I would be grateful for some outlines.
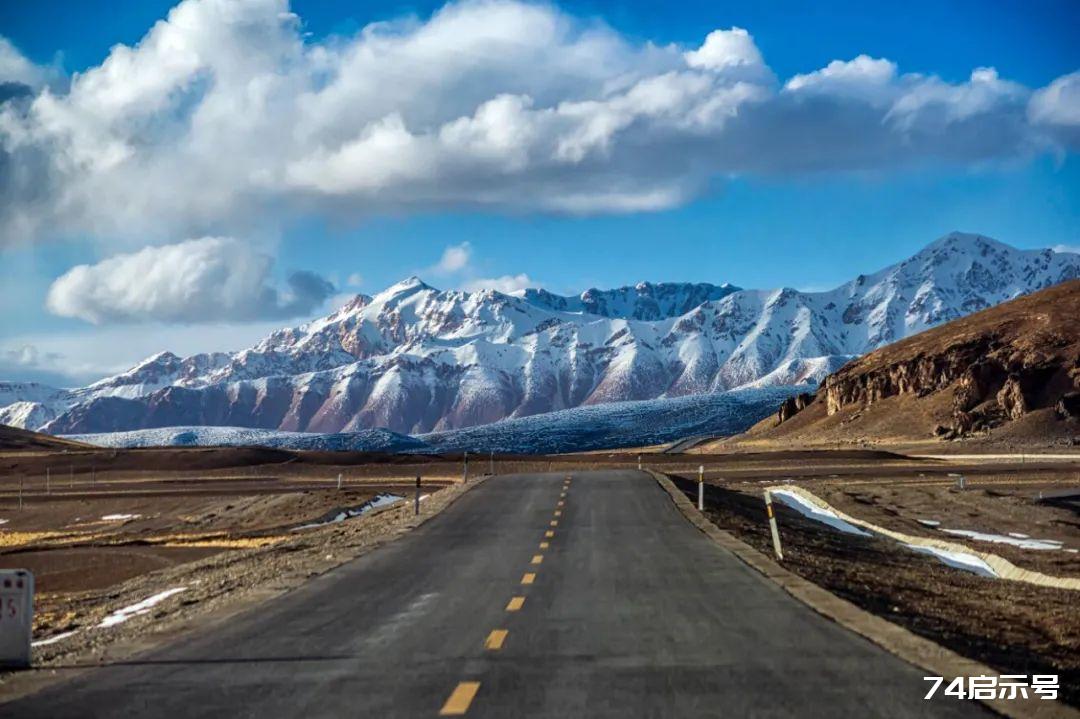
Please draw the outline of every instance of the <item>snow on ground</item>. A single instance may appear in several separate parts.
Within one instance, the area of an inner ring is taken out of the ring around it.
[[[469,428],[426,434],[415,437],[383,429],[327,434],[293,432],[235,427],[184,426],[98,434],[66,435],[69,439],[107,447],[190,446],[260,446],[298,450],[335,450],[422,453],[447,452],[558,453],[659,444],[694,436],[726,436],[740,432],[772,413],[789,396],[814,389],[808,385],[736,390],[712,394],[591,405],[517,418]]]
[[[711,394],[637,401],[605,403],[504,420],[476,427],[419,435],[420,439],[439,452],[456,452],[465,451],[534,454],[558,453],[661,444],[692,436],[727,436],[743,431],[770,414],[789,396],[812,389],[806,385],[740,390]]]
[[[147,613],[156,605],[175,594],[185,591],[188,587],[176,587],[161,592],[132,605],[117,610],[103,619],[98,626],[102,628],[108,628],[125,622],[133,617]]]
[[[842,519],[829,509],[818,506],[796,493],[783,490],[769,490],[772,495],[807,518],[823,523],[843,533],[867,537],[872,536],[869,532],[857,527]]]
[[[995,578],[999,576],[987,563],[975,555],[962,552],[951,551],[933,547],[910,544],[901,544],[906,548],[912,551],[933,556],[943,563],[951,567],[968,571],[986,577]]]
[[[0,525],[2,525],[7,523],[10,521],[7,519],[0,519]]]
[[[1061,550],[1063,542],[1056,540],[1032,539],[1027,535],[1019,534],[1001,535],[970,530],[944,529],[939,530],[951,535],[964,537],[979,541],[1007,544],[1025,549],[1040,550]]]
[[[928,527],[936,527],[940,526],[940,521],[935,520],[923,519],[916,520],[921,524]]]
[[[771,489],[771,494],[779,499],[785,504],[808,518],[827,525],[843,533],[868,537],[876,534],[854,525],[841,518],[828,508],[817,504],[795,492],[779,489]],[[997,578],[997,574],[987,563],[974,554],[900,542],[901,546],[916,552],[931,555],[948,566],[972,572],[978,575]],[[928,520],[919,520],[924,523]]]
[[[141,514],[110,514],[101,516],[101,520],[106,521],[123,521],[140,518]]]
[[[315,522],[296,527],[291,530],[295,532],[341,522],[347,519],[363,515],[376,509],[394,504],[405,498],[401,496],[390,494],[379,494],[374,498],[356,507],[341,510],[337,510]]]
[[[104,447],[121,448],[164,446],[260,446],[285,449],[338,450],[396,452],[424,448],[425,444],[409,436],[381,429],[326,434],[295,432],[237,427],[197,426],[170,427],[98,434],[68,435],[70,439]]]
[[[76,634],[79,630],[74,630],[66,632],[41,640],[31,642],[32,647],[46,646],[60,641]]]

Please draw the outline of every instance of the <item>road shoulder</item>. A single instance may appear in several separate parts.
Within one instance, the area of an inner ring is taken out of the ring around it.
[[[89,617],[78,641],[43,648],[51,651],[35,651],[35,666],[30,670],[0,673],[0,704],[30,695],[59,682],[69,680],[99,665],[128,661],[196,633],[210,631],[333,570],[411,532],[439,514],[467,492],[484,483],[486,476],[461,484],[455,484],[429,496],[420,505],[420,513],[415,516],[411,499],[363,517],[308,532],[292,546],[280,545],[244,552],[225,563],[199,562],[140,578],[118,594],[116,604],[121,606],[151,595],[165,586],[188,585],[195,591],[178,594],[176,601],[161,604],[161,610],[134,617],[128,622],[106,630],[96,626],[101,616]]]
[[[815,611],[874,643],[894,655],[934,676],[941,676],[949,680],[953,678],[999,674],[990,667],[965,657],[866,611],[786,569],[769,557],[716,526],[696,508],[687,496],[676,487],[666,475],[651,470],[647,470],[668,494],[687,520],[720,546],[789,594]],[[1019,719],[1080,718],[1080,712],[1060,703],[1030,698],[1011,700],[997,699],[981,701],[990,709],[1004,716]]]

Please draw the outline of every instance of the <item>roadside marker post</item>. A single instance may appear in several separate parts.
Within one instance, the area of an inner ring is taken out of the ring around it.
[[[415,482],[415,500],[414,504],[415,508],[415,515],[419,515],[420,511],[421,482],[421,477],[417,475]]]
[[[31,666],[31,636],[33,621],[33,606],[34,578],[30,571],[22,569],[0,569],[0,639],[0,667],[25,668]]]
[[[51,469],[47,467],[46,472],[46,494],[51,494]]]
[[[637,458],[637,468],[639,471],[642,470],[642,456],[639,454]]]
[[[948,476],[956,478],[956,485],[957,489],[962,490],[965,488],[965,479],[963,475],[955,473],[950,473]]]
[[[24,479],[20,477],[19,492],[19,509],[21,510],[23,507],[23,491]]]
[[[342,489],[342,475],[340,472],[337,476],[337,489],[340,490]]]
[[[494,474],[494,452],[492,449],[489,453],[489,474],[493,476]]]
[[[465,451],[463,461],[463,483],[467,483],[468,479],[468,453],[469,452]]]
[[[698,511],[704,511],[704,488],[703,479],[704,469],[703,465],[699,465],[698,494]]]
[[[772,504],[771,494],[769,490],[764,490],[764,496],[766,507],[775,554],[778,561],[782,561],[783,557],[777,523]]]

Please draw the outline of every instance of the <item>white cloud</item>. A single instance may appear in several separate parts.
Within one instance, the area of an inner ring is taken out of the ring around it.
[[[347,277],[346,283],[349,287],[356,288],[362,286],[364,280],[361,274],[357,273],[352,273]]]
[[[785,85],[785,90],[790,92],[851,98],[877,104],[895,99],[900,89],[896,84],[897,68],[896,64],[885,59],[875,59],[863,54],[850,61],[834,60],[822,69],[806,74],[798,74],[789,79]]]
[[[333,287],[328,281],[310,272],[294,272],[288,279],[288,289],[280,292],[271,282],[272,258],[235,239],[209,237],[113,256],[94,265],[80,265],[67,272],[53,283],[48,292],[47,308],[57,315],[82,319],[95,324],[114,322],[148,322],[155,321],[195,323],[294,317],[312,312],[332,294]]]
[[[1075,76],[1064,76],[1036,94],[986,68],[976,69],[966,83],[901,72],[892,61],[863,55],[777,82],[749,32],[740,28],[714,30],[697,49],[634,41],[599,23],[579,20],[550,5],[504,0],[467,0],[446,6],[430,17],[377,22],[348,37],[309,40],[285,0],[184,0],[133,46],[116,45],[102,63],[74,76],[65,87],[38,85],[32,96],[0,103],[0,244],[55,235],[124,237],[159,243],[186,237],[274,230],[298,212],[357,219],[371,214],[465,208],[583,213],[653,211],[679,205],[725,176],[900,168],[925,163],[977,164],[1076,146],[1076,133],[1060,131],[1062,121],[1075,125]],[[9,44],[0,45],[0,66],[23,78],[33,69]]]
[[[467,269],[472,257],[472,249],[470,243],[464,242],[457,245],[447,246],[436,264],[428,268],[427,272],[439,276],[445,276],[461,272]]]
[[[1080,254],[1080,245],[1071,245],[1059,244],[1050,248],[1056,253],[1069,253]]]
[[[499,277],[474,279],[467,281],[462,285],[462,289],[472,292],[490,289],[507,294],[518,292],[527,288],[540,286],[526,274],[522,273],[515,275],[504,275]]]
[[[1029,104],[1029,115],[1034,122],[1056,125],[1080,126],[1080,72],[1075,72],[1056,79],[1048,86],[1034,93]]]
[[[50,74],[48,70],[36,65],[23,56],[13,44],[4,37],[0,36],[0,84],[15,83],[33,88],[39,86],[45,82]]]
[[[744,73],[744,77],[755,79],[768,78],[769,73],[762,56],[749,32],[742,28],[734,27],[729,30],[714,30],[707,35],[703,44],[697,49],[683,53],[687,65],[692,68],[723,72],[735,70]]]

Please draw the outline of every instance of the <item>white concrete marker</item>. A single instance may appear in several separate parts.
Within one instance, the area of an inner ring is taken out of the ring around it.
[[[30,667],[31,635],[33,620],[33,598],[34,586],[33,575],[30,571],[21,569],[1,569],[0,574],[0,653],[0,666],[11,667]]]
[[[771,494],[769,490],[764,490],[764,496],[773,544],[775,553],[778,560],[782,561],[783,557],[777,523],[773,509]]]
[[[337,477],[337,489],[341,491],[342,485],[342,475],[340,472]]]
[[[703,479],[704,469],[703,465],[699,465],[698,495],[698,507],[699,511],[704,511],[704,490]]]

